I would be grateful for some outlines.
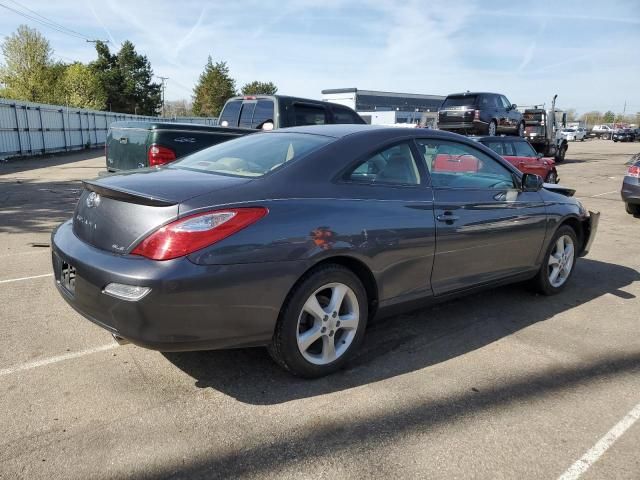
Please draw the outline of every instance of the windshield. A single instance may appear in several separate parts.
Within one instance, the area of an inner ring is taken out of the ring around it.
[[[470,95],[468,96],[451,96],[446,98],[442,105],[442,109],[454,107],[474,106],[476,103],[476,95]]]
[[[172,164],[172,168],[180,168],[198,171],[245,177],[260,177],[290,161],[296,160],[313,151],[333,141],[334,138],[310,134],[269,132],[249,135],[204,149],[188,156]]]

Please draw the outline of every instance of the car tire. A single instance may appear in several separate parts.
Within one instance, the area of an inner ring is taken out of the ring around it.
[[[533,281],[535,287],[538,292],[545,295],[553,295],[558,293],[565,288],[574,270],[577,257],[578,247],[579,247],[575,231],[567,225],[563,225],[557,229],[548,247],[539,270]],[[566,250],[568,245],[572,246],[569,252]]]
[[[629,202],[625,203],[625,209],[627,213],[635,216],[640,215],[640,205],[628,203]]]
[[[546,183],[555,184],[557,183],[557,173],[553,171],[549,172],[545,180]]]
[[[524,138],[525,136],[525,123],[521,121],[518,127],[517,134],[520,138]]]
[[[275,362],[294,375],[305,378],[315,378],[327,375],[341,369],[362,343],[368,316],[368,303],[366,291],[361,281],[351,270],[337,264],[327,264],[312,270],[303,276],[289,294],[280,313],[268,351]]]
[[[564,162],[566,153],[568,146],[566,143],[562,143],[555,157],[555,161],[558,163]]]
[[[495,120],[491,120],[488,126],[487,136],[496,136],[497,132],[497,123]]]

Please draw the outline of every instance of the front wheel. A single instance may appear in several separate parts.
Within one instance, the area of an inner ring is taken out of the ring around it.
[[[552,295],[557,293],[564,289],[574,269],[578,242],[575,232],[571,227],[564,225],[557,230],[548,248],[539,271],[534,280],[535,288],[541,293],[547,295]]]
[[[343,366],[357,349],[362,340],[367,321],[368,312],[366,291],[357,276],[350,270],[339,265],[326,265],[313,270],[304,277],[292,291],[282,310],[268,351],[274,360],[285,369],[298,376],[308,378],[320,377],[334,372]]]
[[[564,161],[568,146],[565,142],[559,148],[559,149],[555,157],[555,161],[559,163]]]
[[[557,183],[557,173],[553,171],[549,172],[545,180],[546,183],[555,184]]]

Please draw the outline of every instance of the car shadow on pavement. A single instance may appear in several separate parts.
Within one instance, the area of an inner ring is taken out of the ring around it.
[[[640,274],[632,268],[588,259],[580,259],[570,283],[564,292],[550,298],[534,294],[523,284],[511,285],[440,304],[410,313],[378,321],[369,326],[361,349],[345,369],[331,376],[311,381],[295,378],[277,367],[263,348],[197,352],[163,353],[167,359],[194,379],[197,387],[215,389],[245,403],[261,405],[276,404],[333,392],[368,384],[428,367],[462,355],[490,344],[513,333],[607,294],[627,299],[636,297],[621,289],[640,280]]]
[[[4,180],[0,179],[0,228],[0,233],[48,233],[58,224],[70,218],[72,214],[82,190],[82,181],[72,181],[44,182],[16,179]]]
[[[103,147],[99,147],[86,150],[81,150],[70,152],[63,152],[52,154],[22,158],[15,158],[0,162],[0,178],[5,175],[12,175],[32,170],[53,167],[57,167],[86,160],[89,160],[104,156],[105,152]]]

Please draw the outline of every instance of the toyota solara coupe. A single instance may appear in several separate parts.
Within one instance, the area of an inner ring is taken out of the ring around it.
[[[567,285],[577,258],[587,253],[595,235],[599,213],[587,212],[568,188],[543,184],[540,176],[522,173],[488,148],[456,134],[432,130],[384,128],[362,125],[328,125],[291,128],[249,135],[194,153],[168,166],[126,172],[87,181],[72,219],[59,226],[52,234],[53,268],[58,289],[67,302],[85,317],[112,333],[116,339],[163,351],[196,350],[267,345],[274,360],[291,372],[302,377],[318,377],[344,366],[362,341],[368,320],[493,285],[528,280],[543,294],[555,294]],[[460,162],[476,165],[472,170],[448,168]]]

